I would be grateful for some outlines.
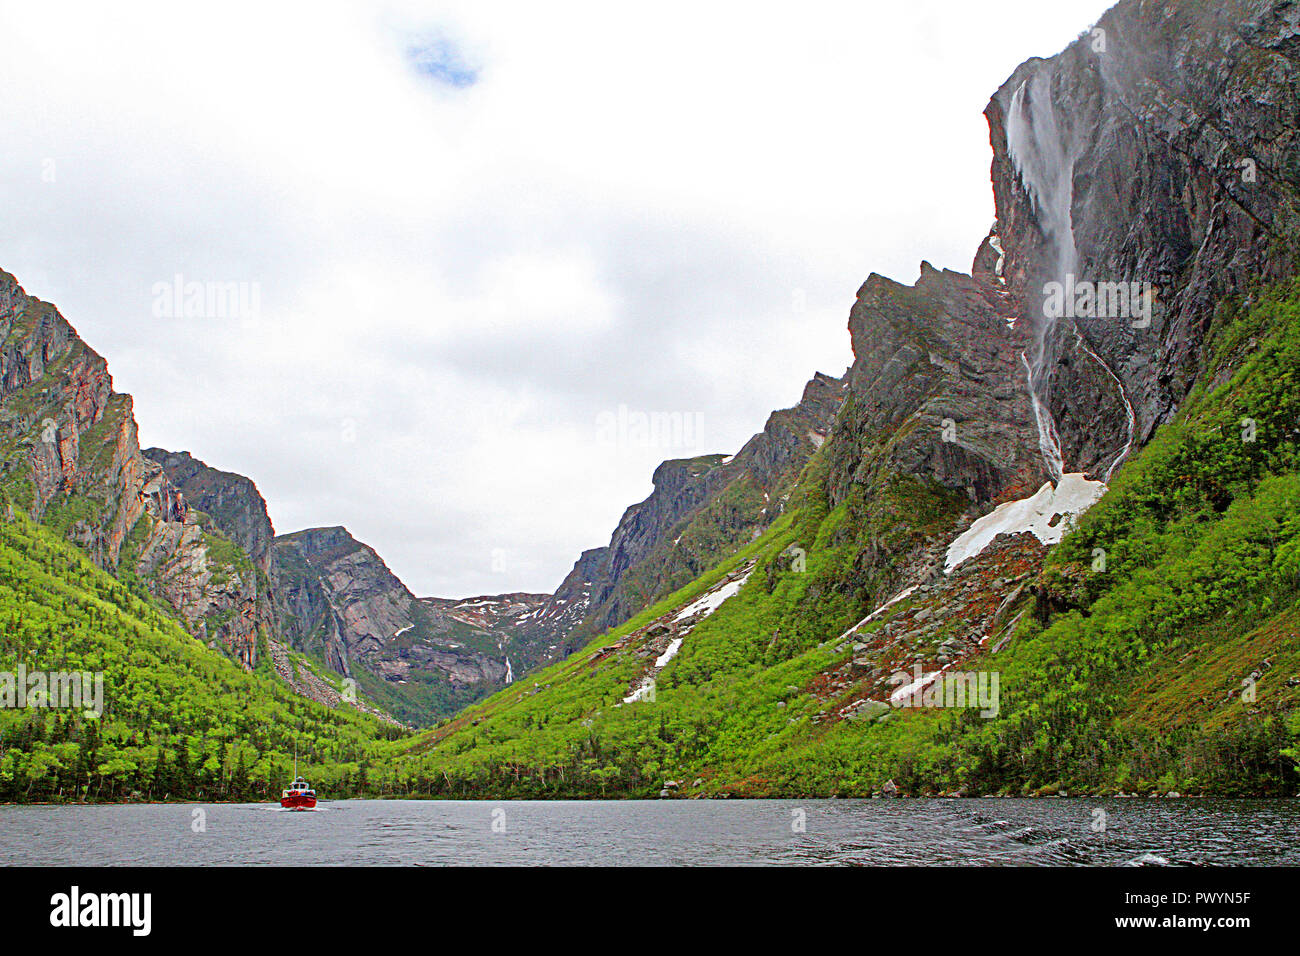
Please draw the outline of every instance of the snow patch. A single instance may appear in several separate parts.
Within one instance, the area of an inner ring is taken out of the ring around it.
[[[675,616],[674,622],[679,622],[702,612],[702,616],[706,617],[718,608],[727,600],[736,594],[747,581],[753,569],[742,576],[710,591],[685,608]]]
[[[907,588],[877,608],[847,631],[837,639],[841,641],[852,636],[862,627],[873,620],[890,607],[907,598],[917,590],[918,585],[914,585]]]
[[[643,679],[641,683],[633,693],[623,698],[623,703],[632,703],[647,699],[653,690],[655,686],[653,678],[648,677]]]
[[[949,546],[945,563],[945,573],[949,573],[965,561],[985,550],[999,534],[1032,533],[1045,545],[1058,544],[1071,524],[1071,518],[1082,515],[1106,493],[1108,487],[1103,482],[1087,480],[1081,473],[1064,474],[1056,485],[1046,482],[1033,496],[1000,505],[991,513],[979,519]]]
[[[697,614],[706,617],[737,593],[746,582],[753,570],[751,566],[742,576],[720,586],[716,586],[676,615],[674,623],[682,621]],[[632,693],[623,698],[623,703],[633,703],[648,699],[653,692],[655,685],[654,676],[676,656],[681,649],[684,639],[693,629],[693,625],[679,632],[681,636],[673,639],[664,651],[655,659],[650,675],[646,676]]]
[[[673,640],[664,652],[655,661],[654,667],[658,669],[663,667],[676,656],[681,647],[684,639],[680,637]]]
[[[928,673],[891,693],[889,697],[889,703],[893,705],[904,700],[908,700],[913,694],[927,687],[942,674],[943,670]]]

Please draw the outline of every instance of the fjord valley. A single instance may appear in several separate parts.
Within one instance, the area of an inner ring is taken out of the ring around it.
[[[812,369],[798,404],[775,412],[743,447],[661,463],[647,499],[626,509],[606,544],[583,552],[552,594],[515,592],[459,599],[414,595],[377,553],[340,526],[277,532],[253,478],[222,471],[181,450],[140,447],[131,396],[116,392],[106,364],[57,309],[0,274],[0,673],[0,801],[243,800],[274,796],[297,754],[311,780],[332,796],[491,798],[1018,796],[1088,793],[1286,797],[1300,787],[1300,154],[1300,6],[1268,0],[1123,0],[1058,55],[1019,65],[986,105],[996,221],[962,273],[922,263],[915,283],[868,275],[847,316],[854,362],[841,376]],[[38,698],[17,706],[22,673],[101,675],[102,713]]]

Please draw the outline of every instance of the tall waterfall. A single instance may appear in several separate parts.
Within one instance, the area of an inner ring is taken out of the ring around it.
[[[1052,278],[1063,283],[1076,271],[1078,257],[1073,235],[1072,206],[1075,153],[1062,134],[1051,98],[1050,76],[1041,69],[1017,87],[1009,107],[1006,126],[1008,154],[1030,197],[1036,218],[1053,252]],[[1059,439],[1049,405],[1050,378],[1056,357],[1051,347],[1056,320],[1040,313],[1036,317],[1032,353],[1021,357],[1027,369],[1028,384],[1044,461],[1053,479],[1060,480],[1064,469]]]
[[[1040,67],[1031,77],[1021,83],[1012,96],[1006,123],[1008,154],[1028,193],[1038,222],[1052,252],[1050,278],[1069,286],[1077,276],[1078,254],[1073,231],[1072,213],[1074,168],[1078,156],[1076,143],[1060,128],[1051,95],[1051,76]],[[1050,475],[1058,481],[1065,470],[1059,437],[1049,404],[1051,374],[1056,362],[1054,333],[1057,319],[1040,310],[1036,318],[1031,355],[1022,354],[1043,458]],[[1115,382],[1126,410],[1128,441],[1105,473],[1105,482],[1132,450],[1135,432],[1135,414],[1121,379],[1085,341],[1076,327],[1076,342]]]

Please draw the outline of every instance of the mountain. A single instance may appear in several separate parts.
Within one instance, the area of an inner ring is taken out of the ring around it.
[[[144,579],[153,593],[166,602],[200,640],[222,647],[250,668],[255,663],[258,636],[270,623],[267,583],[245,553],[220,531],[211,516],[191,506],[159,465],[140,451],[131,396],[115,392],[104,359],[87,346],[53,305],[27,295],[10,274],[0,272],[0,425],[4,436],[0,443],[0,493],[8,503],[83,548],[101,568]]]
[[[328,707],[294,694],[262,660],[252,672],[188,634],[137,578],[129,582],[115,578],[48,526],[40,525],[16,507],[6,509],[0,524],[0,680],[0,801],[149,800],[265,800],[276,797],[298,761],[316,785],[335,796],[365,792],[367,764],[383,759],[384,747],[403,732],[352,707]],[[307,670],[311,664],[293,656],[290,663]],[[49,695],[41,700],[31,690],[39,685]]]
[[[1300,788],[1300,426],[1300,297],[1295,220],[1300,189],[1300,11],[1272,0],[1124,0],[1057,57],[1023,63],[987,105],[997,221],[964,274],[923,266],[910,287],[873,274],[862,287],[848,321],[855,355],[834,420],[791,484],[784,510],[757,538],[567,659],[474,706],[406,747],[384,772],[393,790],[462,797],[739,796],[1092,792],[1293,794]],[[590,559],[581,580],[595,582],[610,557]],[[717,465],[704,461],[686,469],[682,489]]]
[[[845,382],[819,372],[806,386],[797,406],[772,413],[763,429],[733,455],[716,454],[663,462],[653,474],[654,491],[646,500],[627,509],[605,547],[585,552],[555,593],[544,615],[565,614],[565,645],[572,650],[703,573],[723,557],[757,537],[781,514],[796,476],[824,440],[844,398]]]
[[[509,683],[518,675],[562,657],[759,534],[779,514],[792,479],[824,436],[842,397],[842,382],[818,374],[796,407],[772,414],[765,429],[734,456],[713,455],[687,462],[666,462],[655,472],[655,493],[627,511],[606,548],[586,552],[554,595],[508,594],[461,601],[415,597],[374,552],[338,526],[277,536],[256,483],[244,476],[214,468],[186,452],[139,447],[131,397],[114,392],[105,360],[85,344],[54,306],[26,295],[12,276],[0,273],[0,320],[5,348],[0,358],[0,421],[4,426],[2,492],[6,501],[84,549],[101,567],[129,582],[138,578],[176,614],[188,632],[252,670],[266,658],[290,685],[319,701],[337,704],[340,693],[288,662],[290,651],[304,654],[331,673],[354,679],[365,696],[403,721],[419,724],[437,720]]]
[[[157,793],[239,795],[273,786],[289,737],[307,732],[320,770],[343,792],[473,797],[770,796],[1094,793],[1296,795],[1300,781],[1300,241],[1300,11],[1279,0],[1124,0],[1059,55],[1022,63],[987,104],[996,220],[966,274],[922,264],[912,285],[870,274],[847,319],[855,358],[842,380],[819,374],[738,453],[664,462],[650,497],[626,510],[606,546],[585,551],[554,595],[510,594],[455,600],[413,596],[375,551],[338,526],[276,536],[255,485],[182,453],[139,449],[130,397],[114,392],[106,366],[56,311],[0,273],[0,612],[9,622],[0,659],[103,669],[113,686],[110,723],[0,711],[0,796]],[[436,726],[415,736],[363,709]]]
[[[250,478],[212,468],[188,453],[152,448],[142,454],[162,468],[163,477],[190,505],[207,515],[211,526],[241,549],[265,583],[263,615],[269,651],[282,664],[286,648],[301,652],[338,675],[353,678],[366,695],[403,720],[418,724],[432,722],[506,684],[514,675],[552,658],[559,631],[537,614],[550,596],[514,594],[459,601],[415,597],[370,547],[357,541],[343,527],[319,528],[276,536],[265,501]],[[330,691],[287,670],[289,681],[316,699],[332,699]]]
[[[1173,417],[1205,367],[1204,343],[1221,303],[1293,274],[1299,220],[1294,198],[1300,104],[1295,95],[1296,11],[1288,5],[1256,0],[1226,3],[1120,3],[1099,21],[1097,29],[1051,60],[1032,60],[1020,66],[994,96],[986,110],[994,152],[992,177],[1010,295],[1024,299],[1062,262],[1079,277],[1150,284],[1156,301],[1149,329],[1101,317],[1079,317],[1078,331],[1121,382],[1134,411],[1140,441]],[[1123,442],[1124,409],[1112,384],[1096,408],[1052,402],[1067,457],[1091,462],[1109,458]],[[1062,324],[1056,334],[1058,397],[1085,395],[1088,380],[1071,372],[1081,366],[1087,377],[1094,367]],[[1068,189],[1069,236],[1064,242],[1050,231],[1051,216],[1035,213],[1054,204],[1053,190]],[[1060,168],[1050,175],[1033,171],[1053,168],[1043,157],[1057,154]],[[1038,133],[1044,127],[1056,129],[1053,144]]]
[[[309,529],[274,539],[276,594],[282,605],[281,631],[294,646],[321,653],[335,670],[353,676],[366,693],[399,718],[418,723],[429,723],[508,683],[515,666],[526,668],[546,658],[551,635],[545,628],[530,626],[527,616],[541,606],[545,596],[509,595],[459,601],[415,597],[370,547],[357,541],[342,527]]]

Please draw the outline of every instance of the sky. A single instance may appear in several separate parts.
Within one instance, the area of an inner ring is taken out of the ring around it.
[[[0,6],[0,109],[7,141],[0,155],[0,267],[59,310],[108,362],[117,389],[133,394],[142,445],[189,451],[212,466],[254,478],[279,533],[340,524],[375,549],[416,594],[450,597],[555,589],[582,550],[605,544],[625,508],[650,494],[652,470],[663,459],[737,451],[775,409],[792,406],[815,371],[841,375],[852,360],[846,322],[858,288],[872,271],[912,284],[922,261],[965,272],[994,218],[984,105],[1020,61],[1062,50],[1111,4],[1097,0],[1004,0],[994,8],[961,0],[800,3],[373,3],[73,4],[54,2]]]

